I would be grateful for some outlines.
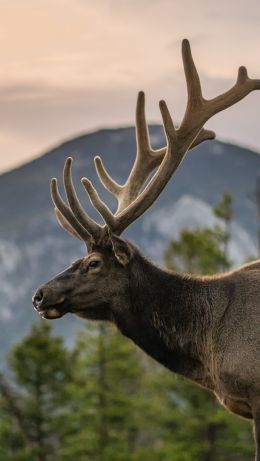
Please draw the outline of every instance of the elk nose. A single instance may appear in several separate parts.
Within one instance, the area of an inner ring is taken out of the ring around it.
[[[39,289],[35,294],[32,299],[32,302],[36,309],[39,309],[41,307],[44,297],[43,290]]]

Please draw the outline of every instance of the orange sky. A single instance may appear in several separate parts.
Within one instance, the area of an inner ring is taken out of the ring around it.
[[[237,67],[242,64],[247,66],[250,76],[260,77],[260,0],[220,0],[216,2],[205,0],[35,0],[0,0],[0,49],[1,55],[0,78],[0,172],[32,158],[63,139],[104,126],[119,126],[133,123],[137,90],[146,90],[148,120],[160,122],[158,100],[165,97],[177,122],[181,118],[185,103],[185,86],[180,52],[181,38],[190,38],[194,57],[201,76],[205,96],[212,96],[230,87],[236,78]],[[260,94],[253,93],[245,100],[209,122],[208,126],[216,130],[218,137],[244,144],[260,150]]]

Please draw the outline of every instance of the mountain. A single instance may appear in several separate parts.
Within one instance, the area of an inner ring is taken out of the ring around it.
[[[83,255],[85,251],[84,245],[74,239],[59,227],[55,219],[49,192],[49,179],[55,175],[60,181],[65,158],[69,155],[74,156],[74,182],[83,203],[96,219],[97,213],[91,208],[80,182],[82,176],[89,177],[110,207],[115,208],[114,199],[100,185],[95,172],[93,158],[97,153],[101,154],[105,165],[113,177],[121,184],[126,178],[134,161],[135,145],[135,136],[133,128],[102,130],[75,138],[58,146],[31,162],[0,176],[1,217],[0,240],[0,322],[1,326],[0,349],[2,358],[6,350],[27,331],[31,323],[37,320],[37,315],[32,307],[31,299],[34,289],[70,264],[75,259]],[[177,237],[183,226],[194,227],[214,223],[211,207],[215,205],[225,190],[231,191],[234,198],[234,219],[232,227],[233,237],[230,250],[232,261],[237,265],[256,253],[256,216],[255,193],[256,178],[260,171],[260,156],[255,152],[230,144],[214,141],[203,144],[189,153],[173,178],[160,197],[150,210],[127,230],[125,236],[133,241],[158,262],[162,262],[162,253],[169,240]],[[71,315],[67,316],[55,322],[55,329],[66,337],[68,344],[72,341],[76,329],[82,326],[82,322]],[[161,127],[155,125],[150,127],[152,143],[155,148],[160,147],[166,143]]]

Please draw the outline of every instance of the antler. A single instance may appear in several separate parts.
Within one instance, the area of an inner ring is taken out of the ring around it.
[[[104,167],[100,157],[95,157],[95,166],[100,180],[107,190],[111,192],[117,199],[118,203],[118,207],[115,216],[121,213],[129,205],[135,200],[146,181],[149,177],[152,171],[160,165],[165,155],[167,149],[166,147],[156,150],[151,149],[149,134],[145,114],[145,97],[144,92],[139,92],[137,101],[136,112],[136,137],[137,149],[136,158],[130,174],[125,184],[122,186],[116,183],[107,172]],[[190,148],[194,147],[206,140],[213,139],[216,134],[212,131],[202,129],[199,135],[192,144]],[[88,192],[92,191],[85,178],[84,178],[83,184],[88,188]]]
[[[64,184],[70,208],[64,203],[59,194],[57,187],[56,180],[52,180],[52,197],[56,207],[66,221],[59,219],[64,227],[71,231],[71,227],[76,231],[78,237],[86,241],[91,236],[95,241],[100,240],[105,228],[109,228],[111,232],[118,235],[152,205],[178,167],[188,150],[208,139],[213,139],[216,135],[211,131],[202,128],[207,120],[217,113],[236,103],[252,91],[260,88],[260,80],[249,78],[244,67],[239,68],[237,80],[234,86],[226,92],[210,100],[203,99],[199,77],[193,61],[188,40],[183,40],[182,49],[182,54],[187,87],[188,98],[186,111],[179,129],[175,128],[165,102],[161,101],[160,106],[167,142],[166,148],[155,150],[151,148],[145,114],[145,102],[144,93],[140,92],[138,96],[136,114],[136,130],[137,150],[136,159],[128,179],[124,185],[117,184],[106,171],[99,156],[95,158],[95,164],[98,175],[104,186],[117,198],[118,204],[117,210],[114,215],[101,199],[90,181],[86,178],[82,178],[82,183],[85,188],[94,207],[99,211],[105,222],[105,226],[100,226],[92,220],[81,206],[74,189],[71,176],[71,167],[72,159],[67,159],[64,170]],[[143,188],[151,173],[156,167],[157,170],[144,189]]]

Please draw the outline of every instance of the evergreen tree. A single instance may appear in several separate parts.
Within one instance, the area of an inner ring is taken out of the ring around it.
[[[231,235],[231,225],[233,212],[232,207],[233,199],[230,193],[226,191],[222,196],[219,202],[213,210],[215,216],[222,220],[223,226],[220,230],[220,246],[225,258],[228,262],[228,247]],[[230,261],[229,264],[230,266]]]
[[[228,255],[228,246],[230,239],[230,234],[232,214],[232,196],[227,192],[225,192],[216,206],[213,210],[214,215],[219,218],[222,223],[211,228],[205,227],[193,230],[183,229],[178,240],[175,240],[170,243],[164,254],[167,267],[177,271],[184,272],[210,275],[223,270],[229,269],[231,264]]]
[[[220,270],[229,268],[229,262],[223,250],[220,246],[220,243],[224,237],[220,227],[215,227],[214,229],[206,228],[192,230],[184,229],[181,232],[179,240],[175,240],[171,242],[165,252],[165,261],[168,268],[179,271],[184,272],[200,274],[213,274]]]
[[[64,434],[63,407],[67,405],[66,386],[70,376],[71,368],[71,355],[64,347],[60,338],[51,337],[51,323],[41,321],[32,326],[30,333],[15,346],[9,355],[8,362],[11,375],[8,381],[2,377],[0,382],[1,406],[4,416],[1,420],[0,435],[1,449],[6,451],[4,459],[8,459],[9,452],[13,460],[42,461],[57,459],[59,450]],[[4,434],[7,435],[4,441]]]
[[[114,331],[111,327],[103,325],[89,329],[78,337],[74,365],[74,379],[70,388],[71,416],[73,420],[73,430],[67,438],[62,454],[62,459],[69,461],[73,459],[88,461],[131,461],[144,459],[147,446],[145,441],[149,439],[150,430],[146,410],[148,404],[145,394],[143,361],[138,350],[131,342]]]

